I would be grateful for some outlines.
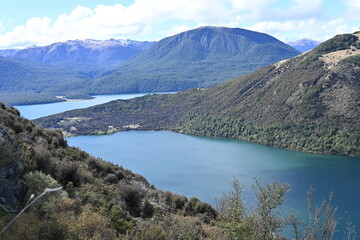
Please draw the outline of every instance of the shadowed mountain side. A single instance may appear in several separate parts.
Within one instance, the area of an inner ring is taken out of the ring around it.
[[[91,77],[88,75],[83,73],[70,70],[62,69],[43,63],[19,59],[4,58],[0,56],[0,101],[3,101],[7,104],[29,103],[57,101],[58,100],[54,97],[56,94],[60,95],[65,92],[69,94],[90,81]]]

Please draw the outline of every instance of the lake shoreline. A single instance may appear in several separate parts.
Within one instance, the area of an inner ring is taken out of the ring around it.
[[[122,132],[136,131],[153,132],[158,132],[167,131],[171,132],[190,136],[208,138],[213,139],[226,140],[230,140],[243,142],[260,145],[262,146],[269,147],[277,149],[281,149],[301,153],[306,153],[319,155],[326,156],[351,157],[349,158],[359,158],[359,156],[347,155],[343,155],[329,154],[321,152],[311,151],[301,151],[289,148],[278,147],[276,146],[263,144],[261,143],[248,141],[240,139],[230,138],[226,138],[210,136],[206,136],[190,134],[179,131],[172,129],[152,129],[140,128],[136,127],[138,128],[130,128],[119,130],[117,129],[119,128],[112,128],[111,131],[107,131],[107,132],[98,130],[98,133],[90,134],[76,134],[70,133],[66,131],[61,131],[64,137],[67,138],[83,136],[104,136],[111,135]]]
[[[176,133],[169,131],[136,131],[123,131],[108,135],[91,135],[71,137],[67,139],[69,146],[77,147],[95,156],[122,166],[144,176],[159,189],[172,191],[189,197],[196,196],[200,199],[216,206],[216,199],[220,198],[222,194],[229,191],[234,177],[239,179],[244,188],[246,199],[251,193],[251,186],[254,176],[258,177],[265,181],[270,181],[274,179],[291,184],[293,190],[288,196],[286,207],[306,210],[306,193],[310,185],[315,189],[315,199],[318,203],[323,199],[327,199],[329,192],[334,191],[335,197],[335,204],[341,206],[340,213],[346,210],[356,217],[360,211],[355,202],[348,198],[348,194],[357,199],[360,198],[359,188],[352,189],[351,182],[359,180],[357,173],[360,168],[360,159],[344,156],[315,154],[299,152],[231,139],[205,137]]]
[[[66,98],[66,96],[55,96],[55,98],[63,100],[65,102],[72,102],[79,101],[90,100],[96,98],[93,96],[91,96],[87,98]]]

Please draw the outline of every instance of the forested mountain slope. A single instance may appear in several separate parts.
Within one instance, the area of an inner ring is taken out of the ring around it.
[[[197,87],[204,87],[213,86],[223,82],[231,78],[240,76],[251,72],[259,68],[275,62],[293,57],[299,54],[300,52],[272,37],[266,34],[238,28],[212,27],[202,27],[196,29],[184,32],[161,40],[153,45],[148,49],[130,59],[111,71],[105,72],[103,77],[98,79],[88,88],[90,92],[97,93],[112,93],[177,91]]]
[[[43,63],[25,60],[0,57],[0,101],[4,101],[8,104],[14,104],[30,102],[31,103],[56,101],[55,95],[60,95],[65,93],[69,94],[76,92],[79,87],[85,85],[92,77],[88,75],[80,72],[59,68]]]
[[[36,121],[46,127],[60,128],[67,134],[73,135],[80,134],[99,134],[131,129],[167,129],[196,135],[220,137],[239,139],[273,146],[308,152],[360,156],[360,44],[359,39],[360,33],[335,36],[311,51],[291,59],[270,65],[248,75],[228,81],[218,86],[204,89],[200,88],[167,95],[152,95],[129,100],[119,100],[85,109],[71,111],[43,118]]]
[[[69,98],[86,98],[96,94],[108,94],[177,91],[197,87],[214,86],[231,78],[240,76],[272,63],[295,56],[300,52],[272,37],[266,34],[235,28],[211,27],[203,27],[166,38],[156,43],[150,42],[140,42],[128,40],[109,40],[105,41],[91,40],[82,41],[78,40],[57,43],[42,47],[31,47],[26,49],[13,51],[6,50],[2,52],[8,58],[1,58],[0,81],[2,88],[0,94],[0,100],[8,104],[24,104],[59,101],[54,96],[64,95]]]

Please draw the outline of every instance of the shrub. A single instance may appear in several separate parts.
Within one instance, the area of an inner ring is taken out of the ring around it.
[[[204,239],[204,234],[203,229],[201,223],[196,218],[188,217],[178,217],[174,219],[172,223],[172,229],[174,237],[174,239],[184,239],[193,240]]]
[[[38,171],[34,171],[36,172],[31,172],[24,175],[24,179],[25,181],[28,185],[29,186],[28,195],[34,194],[37,195],[41,193],[47,188],[55,188],[60,187],[60,185],[55,179],[50,176]]]
[[[88,163],[90,170],[93,170],[99,178],[100,177],[104,177],[108,174],[110,173],[113,174],[115,173],[115,170],[112,164],[103,161],[99,159],[91,158]]]
[[[211,219],[215,219],[216,217],[216,211],[208,204],[199,200],[198,198],[194,197],[192,197],[187,203],[184,209],[184,213],[185,215],[194,216],[200,215],[200,214],[208,217]]]
[[[112,225],[117,232],[117,233],[122,234],[124,234],[133,228],[133,225],[131,221],[131,217],[125,212],[121,209],[121,207],[117,205],[113,205],[110,211],[110,217]]]
[[[119,180],[115,174],[109,174],[104,178],[104,182],[105,181],[111,184],[115,184],[118,183]]]
[[[51,158],[52,158],[50,151],[48,150],[46,146],[42,145],[38,145],[34,147],[34,156],[36,163],[36,167],[38,171],[41,171],[45,173],[46,174],[54,174],[54,164]]]
[[[358,39],[357,37],[351,34],[345,34],[341,35],[338,35],[333,38],[328,40],[321,44],[316,48],[316,52],[323,54],[325,54],[334,51],[340,50],[344,50],[348,48],[352,45],[355,44]]]
[[[21,152],[18,146],[15,142],[3,141],[1,141],[0,144],[0,167],[3,167],[12,162],[20,162],[21,160]]]
[[[86,205],[81,208],[81,212],[78,215],[72,214],[69,215],[63,212],[58,216],[58,220],[60,225],[66,230],[66,234],[65,239],[93,240],[109,240],[116,239],[116,233],[114,229],[112,229],[110,220],[106,217],[100,213],[93,210],[90,205]]]
[[[154,207],[153,206],[148,199],[145,199],[142,206],[141,217],[145,218],[149,218],[153,217],[153,215],[155,211]]]
[[[171,239],[166,233],[163,227],[159,225],[152,223],[140,223],[136,231],[132,233],[129,239],[142,240],[160,240]]]
[[[72,182],[75,188],[81,186],[81,182],[82,182],[81,176],[79,172],[79,166],[77,163],[71,162],[73,163],[64,163],[58,166],[57,176],[57,178],[62,185],[66,185],[68,182]]]
[[[175,194],[173,194],[173,202],[176,209],[183,209],[183,208],[185,205],[187,201],[187,198],[184,196],[179,195]]]
[[[346,62],[351,63],[359,67],[360,67],[360,55],[354,55],[356,56],[351,56],[344,59],[343,61]]]
[[[268,184],[262,184],[259,180],[255,179],[255,184],[252,186],[257,199],[257,206],[251,210],[246,208],[243,202],[241,194],[242,193],[242,189],[237,179],[235,179],[233,183],[233,191],[228,195],[224,195],[219,204],[219,218],[218,222],[219,226],[223,228],[226,235],[231,239],[255,239],[270,240],[274,239],[274,236],[282,230],[285,225],[285,219],[283,219],[281,213],[278,209],[282,204],[287,192],[289,191],[289,186],[276,181]]]
[[[126,204],[127,209],[130,213],[131,215],[135,217],[139,217],[141,213],[141,203],[143,195],[140,191],[139,189],[136,189],[132,186],[124,183],[120,183],[119,186],[120,193]]]

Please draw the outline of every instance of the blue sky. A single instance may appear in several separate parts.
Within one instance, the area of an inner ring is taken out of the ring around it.
[[[13,0],[0,5],[0,49],[25,47],[31,45],[46,45],[54,42],[75,39],[95,39],[126,38],[138,40],[157,40],[190,29],[207,25],[234,27],[244,28],[267,33],[276,37],[283,41],[288,41],[306,38],[323,41],[337,34],[358,31],[360,26],[360,0],[354,0],[64,0],[60,1],[38,0]]]

